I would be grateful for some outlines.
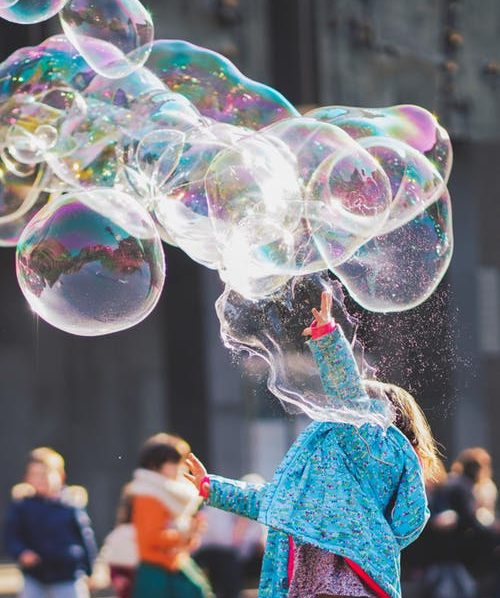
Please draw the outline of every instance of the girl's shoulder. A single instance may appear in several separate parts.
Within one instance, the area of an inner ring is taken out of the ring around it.
[[[350,434],[352,443],[354,438],[358,438],[358,445],[361,449],[365,448],[365,450],[379,462],[391,465],[406,465],[411,464],[420,467],[418,458],[416,453],[409,441],[396,426],[392,425],[386,428],[377,425],[369,424],[365,424],[357,428],[351,426]]]

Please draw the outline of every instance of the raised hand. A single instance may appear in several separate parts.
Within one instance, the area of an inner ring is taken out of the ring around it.
[[[315,308],[312,309],[312,314],[314,318],[315,325],[319,327],[329,323],[332,319],[331,313],[332,301],[332,294],[328,291],[323,291],[321,297],[321,306],[319,311]],[[304,336],[312,336],[312,326],[308,326],[310,327],[305,328],[302,334]]]
[[[208,495],[209,488],[209,484],[206,480],[207,476],[207,470],[198,458],[192,453],[190,453],[185,462],[190,471],[183,474],[197,489],[201,494]]]

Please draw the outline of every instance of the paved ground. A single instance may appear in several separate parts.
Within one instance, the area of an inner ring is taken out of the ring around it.
[[[15,598],[21,586],[21,575],[15,566],[9,563],[0,564],[0,598]],[[93,594],[93,597],[98,598],[115,598],[111,590],[107,589]],[[250,590],[243,592],[241,598],[256,598],[258,593],[254,590]]]

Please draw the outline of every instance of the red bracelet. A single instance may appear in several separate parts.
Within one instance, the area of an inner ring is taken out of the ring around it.
[[[336,324],[334,320],[332,320],[320,326],[319,327],[315,320],[311,325],[311,336],[314,341],[321,337],[332,332],[336,328]]]
[[[206,499],[209,497],[210,487],[210,478],[206,475],[201,481],[200,485],[199,494],[202,498]]]

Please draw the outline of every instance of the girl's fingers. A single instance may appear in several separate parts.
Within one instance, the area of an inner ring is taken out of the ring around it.
[[[321,313],[324,320],[328,320],[330,314],[332,297],[331,298],[331,294],[327,291],[323,291],[322,293],[321,300]]]
[[[308,327],[304,329],[302,333],[302,336],[311,336],[312,334],[312,332],[311,327]]]
[[[312,313],[316,321],[319,323],[322,321],[322,315],[316,308],[312,308]]]

